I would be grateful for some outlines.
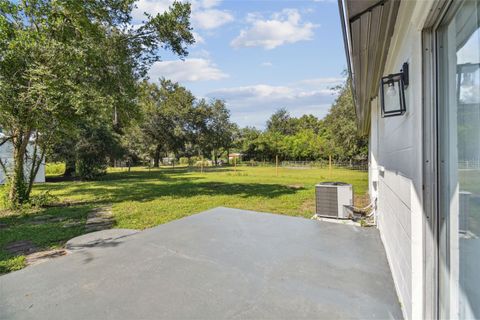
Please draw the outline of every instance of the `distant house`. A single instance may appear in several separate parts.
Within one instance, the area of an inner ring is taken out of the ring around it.
[[[13,161],[13,147],[11,142],[8,142],[0,146],[0,158],[6,167],[9,172],[12,169]],[[45,182],[45,161],[42,161],[34,181],[36,183],[41,183]],[[4,184],[6,181],[6,176],[4,171],[0,168],[0,184]],[[25,163],[25,174],[29,176],[31,163],[28,159]],[[33,151],[33,145],[29,143],[27,150],[30,155]],[[0,141],[4,135],[4,134],[0,132]]]
[[[165,165],[172,165],[176,160],[176,158],[172,157],[166,157],[162,158],[162,164]]]
[[[229,156],[229,160],[233,160],[235,157],[236,159],[241,161],[243,156],[243,154],[241,153],[230,153]]]
[[[480,0],[339,0],[339,5],[354,94],[359,131],[370,136],[369,157],[369,194],[377,203],[377,223],[386,252],[400,301],[406,319],[480,319],[480,63]]]

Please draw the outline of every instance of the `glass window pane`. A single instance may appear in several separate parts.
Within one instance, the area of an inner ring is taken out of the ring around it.
[[[390,84],[384,84],[384,91],[385,107],[385,111],[386,113],[394,111],[398,111],[401,110],[400,99],[400,93],[399,82],[395,81]]]
[[[438,29],[438,84],[439,120],[438,126],[439,140],[439,177],[440,243],[439,266],[440,318],[465,319],[480,318],[480,159],[480,36],[479,25],[480,1],[469,0],[452,6],[453,14],[447,14],[448,20]]]

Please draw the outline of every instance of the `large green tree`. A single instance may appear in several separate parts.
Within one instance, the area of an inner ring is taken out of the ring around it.
[[[142,137],[140,140],[144,145],[150,147],[150,154],[154,161],[154,166],[159,167],[161,155],[170,152],[177,154],[182,151],[189,140],[192,123],[193,104],[195,99],[191,92],[184,87],[169,80],[161,79],[159,86],[153,83],[143,82],[141,88],[139,99],[140,106],[143,111],[143,117],[139,125]]]
[[[285,135],[289,135],[295,133],[295,119],[291,117],[288,111],[284,108],[280,108],[274,113],[271,116],[267,121],[266,126],[267,131],[272,132],[276,132]]]
[[[230,111],[228,110],[224,101],[216,99],[210,103],[207,121],[206,130],[207,139],[206,144],[207,150],[211,152],[215,166],[217,164],[218,158],[223,156],[223,154],[227,153],[227,159],[230,149],[234,144],[234,137],[238,129],[237,125],[230,121]]]
[[[264,131],[260,131],[253,128],[246,128],[241,130],[238,144],[247,159],[266,160],[273,161],[277,155],[286,160],[314,160],[327,159],[331,156],[341,161],[354,159],[363,160],[367,158],[368,152],[368,138],[359,135],[356,126],[356,115],[349,83],[347,81],[336,88],[338,95],[325,118],[321,120],[312,115],[304,115],[298,118],[292,117],[284,107],[276,111],[268,120]]]
[[[93,115],[112,119],[113,115],[126,116],[135,109],[136,81],[145,76],[150,64],[159,59],[159,48],[169,49],[181,57],[187,55],[187,45],[194,42],[189,20],[190,14],[190,4],[174,2],[168,11],[154,16],[146,15],[144,23],[136,27],[131,26],[131,14],[135,0],[22,0],[16,1],[0,0],[0,125],[5,135],[0,143],[10,142],[13,146],[13,163],[10,170],[3,164],[10,181],[9,200],[13,206],[28,201],[33,180],[45,153],[55,145],[57,139],[75,128],[77,122]],[[32,170],[25,175],[25,161],[31,164]]]
[[[337,87],[338,96],[330,109],[328,114],[323,120],[323,134],[327,141],[332,154],[339,160],[348,160],[353,158],[366,159],[368,155],[368,137],[359,135],[356,124],[356,116],[351,89],[349,83],[349,79],[342,85]]]

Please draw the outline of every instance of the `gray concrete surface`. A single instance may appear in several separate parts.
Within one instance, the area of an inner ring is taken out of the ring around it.
[[[63,257],[0,277],[0,318],[6,319],[276,319],[402,318],[401,311],[378,232],[372,228],[360,228],[291,217],[223,208],[217,208],[131,235],[117,245],[98,246],[84,249]]]
[[[78,250],[82,250],[94,247],[98,247],[117,246],[123,242],[128,240],[128,237],[139,232],[138,230],[128,229],[106,229],[108,230],[103,230],[89,233],[76,237],[70,240],[66,243],[65,248],[70,252]]]

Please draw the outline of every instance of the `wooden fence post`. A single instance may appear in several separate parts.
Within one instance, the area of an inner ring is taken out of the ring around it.
[[[329,155],[329,170],[330,180],[332,177],[332,157],[333,156]]]
[[[276,155],[276,175],[278,178],[278,163],[279,165],[278,161],[279,163],[278,156],[278,155]]]

